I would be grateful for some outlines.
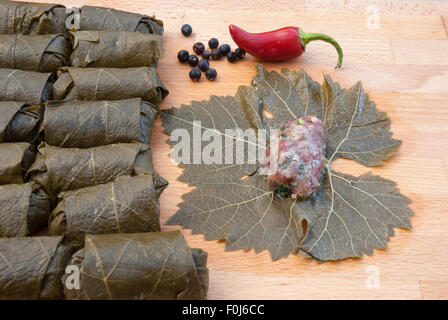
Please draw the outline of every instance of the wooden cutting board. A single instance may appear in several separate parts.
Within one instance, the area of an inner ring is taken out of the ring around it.
[[[345,58],[342,70],[334,70],[336,51],[325,43],[311,42],[304,57],[285,63],[264,63],[267,69],[278,70],[283,67],[294,69],[304,68],[315,80],[322,81],[324,73],[328,73],[343,86],[348,87],[360,80],[381,111],[386,111],[391,118],[394,137],[404,142],[398,154],[381,167],[368,169],[348,160],[338,160],[334,168],[357,175],[369,171],[397,182],[401,191],[413,201],[411,206],[415,213],[412,231],[397,230],[386,250],[376,250],[373,256],[321,264],[295,255],[272,263],[267,251],[257,254],[252,251],[224,252],[224,242],[205,241],[201,235],[192,235],[187,229],[183,232],[190,246],[204,248],[209,254],[210,282],[209,299],[448,299],[448,4],[444,1],[419,1],[331,0],[325,1],[305,0],[253,1],[230,0],[215,2],[199,0],[159,0],[106,0],[102,1],[59,1],[67,6],[98,5],[153,15],[164,21],[166,32],[164,36],[165,57],[160,63],[159,74],[171,92],[161,107],[166,108],[208,98],[211,94],[222,95],[234,95],[239,85],[247,85],[255,74],[254,65],[260,62],[250,56],[234,65],[223,60],[210,63],[218,72],[218,79],[214,82],[203,80],[196,84],[189,80],[187,66],[179,64],[175,56],[180,49],[190,49],[195,41],[206,42],[211,36],[234,46],[227,29],[230,22],[254,32],[266,31],[288,25],[301,26],[305,31],[326,33],[335,37],[344,48]],[[182,172],[169,158],[169,148],[159,120],[152,135],[156,170],[171,182],[161,199],[162,223],[174,214],[183,194],[191,189],[176,179]],[[185,22],[192,25],[194,32],[189,38],[181,36],[180,28]],[[379,12],[379,24],[375,24],[374,12]],[[164,230],[179,229],[172,226],[164,226]]]

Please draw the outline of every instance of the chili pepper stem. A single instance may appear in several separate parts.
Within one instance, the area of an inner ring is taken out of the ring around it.
[[[338,43],[335,39],[327,35],[319,33],[309,33],[305,32],[299,28],[298,27],[299,35],[300,39],[303,46],[305,48],[308,43],[315,40],[321,40],[326,42],[329,43],[334,46],[338,54],[338,62],[335,68],[340,68],[342,64],[343,58],[343,53],[342,49]]]

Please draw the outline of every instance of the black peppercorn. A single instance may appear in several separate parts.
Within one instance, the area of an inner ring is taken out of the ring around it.
[[[209,47],[212,49],[214,49],[218,47],[219,43],[218,39],[214,38],[211,38],[208,42]]]
[[[231,49],[230,45],[226,44],[222,44],[219,48],[220,51],[223,56],[225,56],[229,53]]]
[[[190,36],[192,32],[192,27],[188,24],[184,24],[181,28],[181,33],[185,36]]]
[[[222,54],[221,53],[219,49],[215,48],[216,49],[213,49],[211,53],[211,57],[213,60],[217,60],[221,59]]]
[[[204,50],[201,54],[202,58],[209,60],[211,56],[211,52],[208,50]]]
[[[189,75],[190,79],[193,81],[199,81],[201,77],[201,73],[199,69],[195,68],[194,68],[190,70]]]
[[[215,69],[209,68],[205,73],[206,78],[209,80],[215,80],[217,76],[217,73]]]
[[[201,60],[200,60],[197,66],[200,70],[204,72],[209,68],[209,64],[208,60],[204,59],[203,59]]]
[[[244,50],[241,48],[237,48],[235,51],[235,53],[239,59],[242,59],[246,54],[245,50]]]
[[[232,63],[236,62],[237,58],[237,54],[236,56],[235,52],[230,51],[227,55],[227,60]]]
[[[198,42],[193,45],[193,51],[198,55],[199,55],[204,51],[205,47],[203,43],[199,42]]]
[[[197,56],[195,55],[190,55],[188,59],[188,61],[190,65],[190,66],[194,67],[198,64],[199,60]]]
[[[177,57],[180,62],[184,63],[188,61],[189,55],[188,51],[186,50],[180,50],[178,53]]]

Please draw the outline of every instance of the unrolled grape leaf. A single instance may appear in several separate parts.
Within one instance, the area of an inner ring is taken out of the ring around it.
[[[187,228],[191,228],[194,234],[203,233],[206,240],[221,239],[226,239],[226,249],[231,250],[243,249],[244,250],[254,248],[256,252],[268,249],[275,260],[297,250],[297,245],[303,236],[302,225],[303,216],[296,205],[297,200],[281,198],[269,190],[265,177],[260,175],[254,175],[240,181],[223,181],[219,183],[203,183],[191,193],[184,195],[184,202],[180,204],[178,213],[170,219],[169,224],[182,224]]]
[[[323,95],[327,97],[328,101],[326,101],[324,122],[327,130],[327,156],[331,161],[341,157],[352,159],[366,166],[375,166],[383,164],[383,160],[387,159],[396,153],[401,143],[400,141],[392,139],[392,133],[390,130],[390,120],[385,113],[378,110],[375,105],[364,92],[361,82],[359,82],[349,90],[345,89],[341,90],[339,85],[333,83],[329,76],[325,76],[324,83],[322,87]]]
[[[177,130],[171,137],[172,143],[183,142],[182,138],[186,132],[192,141],[186,141],[190,152],[178,156],[177,149],[172,150],[171,158],[180,161],[183,167],[187,168],[178,180],[197,186],[203,183],[219,183],[217,182],[239,180],[241,176],[252,173],[257,169],[257,158],[236,159],[236,152],[226,160],[225,148],[235,150],[238,144],[246,150],[251,147],[256,147],[244,133],[243,130],[250,128],[256,133],[263,128],[262,108],[257,100],[254,87],[240,87],[235,97],[223,97],[211,96],[210,101],[193,101],[191,105],[180,108],[174,108],[161,112],[161,116],[164,122],[165,132],[170,134],[177,129],[181,129],[185,131]],[[205,166],[201,164],[195,164],[201,155],[200,150],[204,150],[210,141],[221,139],[222,143],[221,152],[214,153],[218,164],[210,164]],[[214,135],[209,137],[209,141],[200,138],[205,129]],[[200,139],[196,148],[193,142],[196,138]]]
[[[394,234],[393,227],[405,228],[409,229],[411,225],[409,217],[412,213],[408,205],[410,201],[399,192],[394,182],[368,173],[357,177],[329,170],[323,186],[315,196],[314,208],[320,215],[311,226],[306,237],[300,244],[300,248],[315,258],[322,260],[333,260],[359,256],[366,254],[373,254],[373,248],[386,248],[389,236]]]
[[[249,164],[243,161],[226,164],[190,164],[184,160],[194,158],[193,139],[189,140],[179,164],[185,169],[179,180],[196,187],[193,191],[184,195],[178,210],[167,224],[181,224],[196,234],[203,233],[206,240],[226,240],[226,250],[253,249],[257,252],[268,249],[274,261],[300,251],[306,256],[310,256],[321,261],[341,259],[371,254],[374,248],[385,248],[394,227],[410,228],[412,211],[409,207],[410,200],[400,193],[393,181],[369,174],[358,177],[333,171],[330,166],[334,160],[342,157],[352,159],[366,166],[380,165],[396,152],[401,142],[391,138],[390,121],[386,114],[380,111],[364,92],[362,84],[358,83],[348,89],[342,89],[326,75],[322,86],[314,81],[302,70],[298,72],[283,69],[280,73],[267,71],[259,64],[251,86],[240,87],[235,97],[212,97],[207,101],[193,101],[190,105],[161,111],[166,134],[172,135],[168,141],[173,147],[173,152],[178,152],[179,131],[174,129],[185,129],[193,138],[193,127],[197,127],[196,137],[201,135],[205,129],[213,129],[224,141],[226,129],[256,129],[257,135],[266,134],[262,129],[278,129],[284,121],[307,115],[317,116],[324,122],[327,132],[327,155],[328,163],[322,187],[305,200],[281,197],[269,190],[266,175],[261,174],[257,155],[255,163]],[[247,148],[252,141],[239,136],[229,140],[232,146],[242,140]],[[202,152],[209,145],[210,141],[201,141]],[[255,143],[262,149],[262,138]]]

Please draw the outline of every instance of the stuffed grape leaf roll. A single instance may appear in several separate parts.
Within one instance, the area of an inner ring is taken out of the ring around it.
[[[77,246],[82,246],[85,234],[131,233],[136,232],[147,232],[160,231],[158,194],[155,189],[154,177],[149,175],[141,175],[137,176],[121,176],[109,183],[61,193],[59,197],[59,203],[51,214],[49,222],[49,232],[53,235],[64,235]]]
[[[50,145],[59,147],[70,148],[74,147],[81,148],[88,148],[97,146],[110,144],[139,142],[149,145],[154,121],[158,111],[150,103],[142,102],[140,98],[110,101],[79,101],[53,102],[47,103],[43,122],[44,140]]]
[[[55,4],[50,4],[27,2],[0,0],[0,34],[56,34],[66,32],[66,10],[64,6]]]
[[[0,69],[0,101],[18,101],[36,105],[51,100],[52,77],[52,73],[41,73],[29,71],[25,71],[16,69]]]
[[[155,19],[156,18],[144,15],[108,8],[89,6],[84,6],[81,8],[80,23],[80,30],[102,30],[123,31],[138,32],[146,34],[155,34],[162,35],[164,30],[162,21]]]
[[[117,100],[141,97],[144,100],[158,106],[168,94],[168,91],[162,82],[157,72],[156,68],[149,67],[127,68],[123,69],[117,68],[78,68],[66,67],[60,69],[58,73],[58,78],[53,86],[53,98],[56,100],[84,100],[88,101],[101,100]]]
[[[48,72],[56,72],[61,67],[68,65],[71,52],[71,42],[69,38],[61,34],[57,35],[4,35],[0,34],[0,68],[20,69],[25,71]]]
[[[24,183],[24,176],[28,169],[32,164],[34,160],[35,156],[35,152],[31,151],[32,146],[28,143],[24,142],[18,143],[0,143],[0,185],[9,184],[19,184]]]
[[[29,237],[25,238],[19,237],[17,238],[0,238],[0,274],[0,299],[54,299],[63,298],[63,287],[61,281],[63,274],[73,252],[73,249],[64,241],[62,237]]]
[[[125,68],[145,66],[150,66],[156,64],[163,55],[162,36],[158,35],[124,31],[102,31],[92,30],[90,31],[79,31],[71,32],[73,39],[73,51],[70,58],[71,66],[76,67],[92,67],[99,68],[103,67],[114,68]]]
[[[153,176],[156,190],[162,191],[167,185],[166,181],[155,173],[152,162],[152,152],[147,145],[136,143],[107,145],[85,149],[71,148],[61,148],[50,146],[44,143],[38,147],[38,153],[35,161],[28,172],[27,177],[32,181],[44,187],[49,194],[56,195],[60,192],[83,188],[100,184],[104,184],[112,181],[119,176],[145,174]]]
[[[186,299],[191,300],[206,299],[208,287],[207,253],[199,249],[190,249],[182,235],[180,231],[103,235],[87,235],[85,241],[85,247],[74,254],[69,265],[79,266],[80,274],[80,288],[71,290],[64,284],[64,292],[67,299]],[[63,284],[70,280],[67,275],[63,275]]]
[[[40,123],[42,116],[41,107],[38,105],[31,106],[23,102],[5,101],[0,101],[0,111],[1,115],[0,120],[0,142],[34,142],[37,138]]]
[[[49,216],[51,212],[51,200],[47,193],[40,187],[31,182],[26,184],[16,184],[0,185],[0,237],[24,237],[33,233],[47,224]]]

